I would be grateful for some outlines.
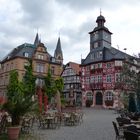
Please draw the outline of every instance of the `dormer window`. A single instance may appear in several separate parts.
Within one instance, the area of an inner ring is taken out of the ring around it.
[[[95,59],[95,54],[93,52],[90,56],[91,59]]]
[[[98,51],[97,53],[96,51],[96,58],[101,58],[102,56],[102,51]]]
[[[99,54],[101,58],[102,56],[102,51],[99,51]]]
[[[55,58],[53,56],[51,60],[53,61],[51,62],[55,62]]]
[[[29,53],[27,52],[25,52],[23,53],[24,57],[29,57]]]
[[[8,55],[7,58],[8,59],[11,57]]]

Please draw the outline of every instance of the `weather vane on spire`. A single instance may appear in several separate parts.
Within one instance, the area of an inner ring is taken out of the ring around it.
[[[100,15],[102,15],[102,11],[100,7]]]

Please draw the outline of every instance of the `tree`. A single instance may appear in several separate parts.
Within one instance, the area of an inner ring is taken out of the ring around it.
[[[3,108],[5,108],[10,114],[12,118],[12,125],[18,125],[20,122],[20,117],[22,116],[29,111],[31,111],[32,107],[32,106],[34,103],[34,101],[32,101],[32,97],[35,93],[35,77],[33,76],[32,69],[32,63],[33,62],[29,61],[29,65],[27,66],[25,66],[25,74],[22,80],[23,81],[19,81],[18,76],[18,72],[15,70],[11,71],[10,74],[9,83],[7,87],[7,96],[8,100],[7,101],[4,105]]]
[[[129,102],[128,111],[131,112],[136,112],[137,111],[136,106],[136,104],[135,99],[133,94],[130,94],[129,97]]]
[[[55,81],[55,85],[57,91],[58,89],[61,94],[64,86],[64,83],[62,78],[57,79]]]
[[[61,78],[54,79],[52,76],[50,69],[50,68],[49,66],[47,76],[45,78],[45,83],[44,90],[45,88],[45,93],[48,97],[49,104],[51,102],[52,96],[54,99],[55,97],[57,101],[57,103],[59,99],[61,104],[61,101],[64,101],[63,98],[62,92],[64,84],[63,81],[63,79]],[[60,107],[62,105],[59,105],[59,109]]]
[[[32,64],[32,60],[29,60],[28,65],[25,66],[25,70],[26,70],[24,77],[23,76],[24,90],[25,94],[27,94],[33,96],[35,93],[36,86],[35,83],[36,78],[35,77],[33,74]]]
[[[126,63],[124,63],[122,67],[122,68],[119,81],[117,84],[117,87],[121,89],[123,93],[120,94],[123,94],[122,98],[124,105],[126,105],[128,108],[128,110],[131,110],[130,108],[133,108],[132,110],[134,111],[135,110],[136,112],[136,109],[133,109],[138,107],[136,107],[136,100],[134,100],[138,97],[136,93],[139,91],[137,91],[138,89],[138,85],[139,87],[138,81],[139,77],[138,79],[138,73],[137,75],[136,71],[133,70],[130,64]],[[129,94],[133,94],[133,98],[132,96],[129,96]],[[139,98],[140,99],[140,95]],[[140,100],[138,101],[140,102]]]
[[[56,90],[55,83],[55,82],[51,74],[50,68],[49,66],[47,76],[45,78],[45,87],[44,85],[45,92],[48,97],[49,102],[50,102],[52,97],[53,97]]]
[[[23,82],[18,80],[18,72],[15,70],[14,70],[10,72],[10,75],[9,84],[7,88],[7,98],[8,98],[6,103],[3,106],[4,109],[11,115],[12,121],[12,125],[18,125],[20,124],[20,120],[23,115],[29,111],[30,111],[32,106],[34,102],[33,102],[31,97],[33,97],[29,95],[31,94],[26,94],[24,87],[24,83]]]

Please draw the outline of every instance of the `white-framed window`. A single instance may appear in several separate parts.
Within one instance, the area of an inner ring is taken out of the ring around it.
[[[89,71],[90,70],[90,66],[86,66],[86,71]]]
[[[51,74],[55,74],[55,67],[53,65],[51,68]]]
[[[39,72],[43,73],[45,70],[45,65],[44,64],[40,64],[38,63],[36,67],[36,71]]]
[[[43,60],[44,59],[44,55],[40,54],[39,55],[38,53],[37,58]]]
[[[94,48],[97,48],[98,46],[98,42],[95,42],[94,44]]]
[[[102,75],[98,75],[98,83],[101,83],[102,81]]]
[[[107,93],[106,91],[105,98],[107,100],[113,100],[113,93],[109,91]]]
[[[91,76],[90,81],[91,83],[95,83],[95,79],[96,81],[95,76]]]
[[[106,75],[106,81],[107,83],[111,83],[112,82],[111,78],[113,77],[110,75]]]
[[[10,70],[13,70],[14,68],[14,66],[13,61],[10,65]]]
[[[102,68],[102,63],[98,63],[97,66],[97,68]]]
[[[116,73],[115,76],[115,82],[120,82],[120,73]]]
[[[100,59],[102,57],[103,53],[104,52],[100,51],[99,52]]]
[[[29,53],[28,52],[24,52],[24,56],[27,57],[29,57]]]
[[[106,66],[107,68],[111,68],[111,63],[107,63]]]
[[[122,66],[122,64],[123,66],[122,61],[115,61],[115,66]]]
[[[83,70],[82,72],[82,76],[86,75],[85,74]]]
[[[95,69],[95,64],[92,64],[91,66],[91,70],[94,69]]]

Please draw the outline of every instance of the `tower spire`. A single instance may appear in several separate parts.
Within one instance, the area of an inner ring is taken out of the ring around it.
[[[54,56],[56,59],[58,61],[62,63],[63,63],[63,55],[62,51],[61,46],[60,36],[59,36],[56,47],[54,54]]]
[[[35,47],[38,46],[39,42],[40,42],[38,33],[37,31],[36,36],[34,42]]]
[[[100,7],[100,17],[102,15],[102,11]]]

